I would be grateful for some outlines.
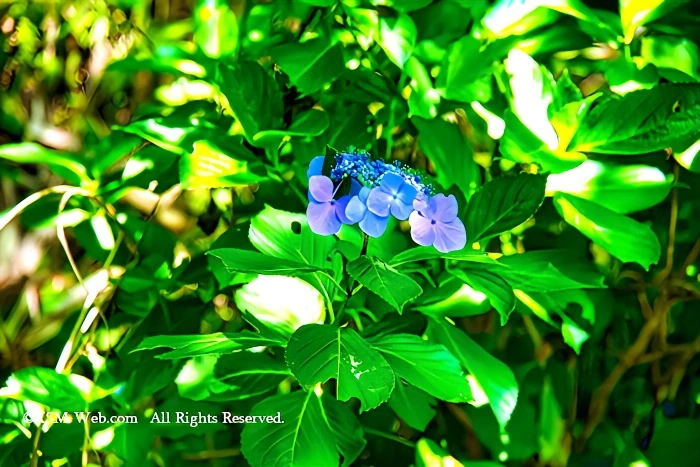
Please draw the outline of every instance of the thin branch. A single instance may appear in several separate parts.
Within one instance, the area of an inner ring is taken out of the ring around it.
[[[387,433],[367,427],[363,427],[363,431],[367,434],[373,435],[397,442],[398,443],[402,444],[411,448],[415,448],[415,443],[395,435]]]
[[[672,197],[667,249],[666,258],[666,263],[664,267],[654,278],[652,282],[653,285],[659,285],[668,277],[672,270],[673,266],[673,259],[675,248],[676,229],[678,213],[678,191],[675,186],[672,191]],[[674,184],[678,182],[679,176],[679,165],[674,162]]]
[[[59,194],[69,192],[76,192],[73,194],[79,194],[88,197],[94,196],[93,194],[87,190],[73,186],[59,185],[58,186],[50,187],[34,193],[26,198],[16,205],[1,218],[0,219],[0,232],[13,220],[31,205],[40,199],[48,195],[55,194]]]

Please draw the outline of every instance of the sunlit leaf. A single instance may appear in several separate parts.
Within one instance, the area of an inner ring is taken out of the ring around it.
[[[237,333],[216,333],[205,335],[166,335],[147,337],[132,351],[139,351],[165,347],[173,350],[160,354],[155,358],[166,359],[174,359],[189,358],[201,355],[220,354],[225,354],[262,346],[283,346],[287,343],[280,339],[274,339],[249,331],[242,331]]]
[[[623,262],[637,262],[645,269],[659,261],[661,250],[659,240],[651,228],[632,219],[616,213],[596,203],[564,193],[559,193],[554,196],[554,203],[557,210],[565,221],[580,231],[580,232]]]
[[[415,298],[422,292],[421,288],[414,280],[374,257],[361,256],[348,264],[347,271],[352,277],[365,287],[379,296],[388,303],[397,311],[401,313],[406,303]]]
[[[330,325],[310,324],[300,328],[292,335],[285,353],[285,359],[289,368],[302,385],[308,387],[325,382],[332,378],[336,379],[338,399],[345,402],[354,397],[360,400],[361,412],[375,408],[389,399],[394,386],[394,372],[382,355],[352,329],[345,327],[339,328]]]

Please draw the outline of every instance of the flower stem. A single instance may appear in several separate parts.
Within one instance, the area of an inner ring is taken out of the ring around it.
[[[339,310],[335,318],[332,322],[333,326],[334,325],[340,326],[342,318],[345,312],[348,303],[356,290],[359,290],[359,286],[357,289],[354,288],[355,284],[355,280],[351,278],[349,285],[346,298]],[[363,234],[363,244],[361,249],[360,256],[366,255],[367,250],[369,237],[367,234]]]

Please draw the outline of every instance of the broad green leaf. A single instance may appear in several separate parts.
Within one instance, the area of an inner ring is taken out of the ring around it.
[[[427,334],[437,342],[443,344],[462,364],[478,382],[485,394],[502,430],[505,428],[517,403],[519,390],[517,382],[511,369],[501,361],[493,357],[470,338],[467,334],[443,320],[429,319]]]
[[[326,85],[333,82],[344,73],[345,67],[341,43],[333,43],[323,38],[317,38],[301,43],[288,43],[276,46],[270,49],[270,54],[279,66],[290,78],[292,84],[303,94],[311,94],[320,90]]]
[[[281,211],[267,206],[264,210],[257,214],[251,221],[249,236],[251,243],[264,254],[278,258],[298,261],[314,267],[336,271],[335,276],[339,274],[342,260],[339,255],[330,255],[335,245],[336,241],[333,236],[322,236],[314,234],[310,229],[305,215]],[[331,301],[334,295],[335,285],[334,280],[318,273],[313,273],[305,279],[323,295],[327,303]]]
[[[503,464],[491,461],[471,461],[464,464],[456,459],[434,441],[428,438],[420,438],[416,444],[415,459],[415,467],[498,467]]]
[[[270,275],[261,275],[235,291],[234,299],[237,307],[241,310],[245,310],[259,320],[281,333],[288,336],[304,324],[323,323],[326,315],[323,297],[319,291],[311,285],[303,280],[293,277]]]
[[[411,278],[401,273],[385,263],[374,257],[361,256],[347,265],[347,272],[362,285],[382,298],[401,314],[405,304],[418,296],[422,293],[421,287]]]
[[[480,315],[488,312],[492,307],[487,296],[483,292],[476,290],[458,278],[450,275],[438,283],[434,289],[428,288],[422,296],[420,300],[415,304],[414,308],[425,315],[437,318],[452,317],[462,317]]]
[[[389,407],[405,422],[413,428],[419,431],[425,431],[428,425],[436,415],[437,411],[437,400],[426,392],[412,385],[403,383],[400,379],[397,378],[394,390],[388,403]]]
[[[378,34],[377,41],[392,62],[400,68],[402,68],[412,53],[414,47],[416,42],[417,32],[415,24],[410,16],[403,12],[397,12],[395,17],[378,17]]]
[[[697,441],[697,434],[700,430],[700,420],[691,418],[668,419],[664,417],[659,417],[659,422],[655,429],[655,436],[646,454],[652,466],[659,465],[672,465],[680,467],[692,467],[700,456],[700,445]]]
[[[266,180],[265,176],[251,172],[251,164],[244,160],[238,160],[226,154],[205,141],[194,142],[193,152],[180,158],[179,168],[181,185],[183,189],[221,188],[242,185],[256,184]]]
[[[47,368],[37,367],[30,367],[12,373],[6,382],[7,386],[0,389],[0,399],[6,398],[24,401],[32,401],[49,407],[53,409],[70,412],[87,410],[88,401],[82,392],[76,387],[68,376]]]
[[[353,397],[358,398],[361,404],[360,412],[364,412],[378,406],[389,399],[394,386],[394,373],[386,360],[352,329],[345,327],[339,328],[329,325],[312,324],[300,327],[292,336],[286,348],[285,357],[288,366],[302,386],[309,387],[333,378],[337,380],[337,396],[340,401],[347,401]]]
[[[549,120],[548,110],[554,99],[555,82],[549,71],[537,63],[527,54],[517,49],[512,49],[505,61],[505,70],[508,75],[511,94],[511,106],[514,113],[538,139],[545,143],[546,147],[554,152],[559,146],[558,136]]]
[[[430,4],[433,0],[371,0],[371,3],[376,6],[384,6],[393,8],[400,11],[405,11],[407,12],[421,9]]]
[[[239,63],[234,67],[221,64],[218,69],[218,77],[220,90],[226,98],[229,106],[242,128],[248,142],[255,145],[254,136],[261,131],[279,129],[282,125],[283,104],[282,95],[276,82],[258,63],[246,61]]]
[[[625,43],[629,44],[634,38],[638,28],[650,22],[663,16],[677,7],[686,3],[685,0],[620,0],[620,14]]]
[[[669,148],[676,153],[684,151],[700,137],[700,84],[662,84],[652,89],[636,91],[620,97],[610,97],[604,100],[599,99],[582,121],[567,150],[574,151],[621,155],[644,154]]]
[[[617,213],[626,214],[643,210],[659,204],[667,197],[673,184],[673,174],[666,175],[657,168],[643,165],[617,165],[591,160],[587,160],[578,167],[562,173],[549,175],[547,179],[546,194],[552,197],[556,192],[567,193],[595,202]]]
[[[174,350],[155,356],[160,359],[174,359],[189,358],[201,355],[220,354],[226,354],[261,346],[283,346],[287,343],[280,338],[266,337],[258,333],[245,330],[237,333],[217,333],[202,335],[165,335],[146,337],[132,352],[166,347]]]
[[[277,258],[253,251],[230,248],[224,248],[208,251],[210,265],[214,261],[219,260],[227,271],[232,272],[254,273],[268,275],[282,275],[295,277],[313,272],[319,272],[323,269],[296,261]]]
[[[208,400],[241,400],[267,393],[275,389],[285,379],[291,374],[284,364],[263,353],[246,352],[245,354],[237,354],[212,357],[216,360],[214,371],[217,383],[210,385],[210,389],[217,392]]]
[[[79,161],[76,156],[51,150],[36,143],[28,142],[21,143],[8,143],[0,145],[0,159],[5,159],[16,163],[25,164],[46,164],[52,168],[56,173],[71,183],[78,186],[91,180],[85,165]]]
[[[411,79],[410,83],[411,91],[408,101],[409,110],[410,114],[427,119],[431,119],[437,116],[440,100],[440,96],[433,86],[432,80],[424,64],[415,56],[411,56],[406,62],[404,66],[404,71]]]
[[[442,258],[457,261],[463,261],[498,265],[499,263],[494,259],[485,254],[472,250],[463,250],[447,253],[442,253],[433,247],[427,247],[419,246],[401,252],[395,255],[390,261],[390,265],[396,267],[403,264],[427,260]]]
[[[647,271],[650,265],[655,264],[659,261],[661,250],[658,238],[649,226],[640,223],[628,217],[623,216],[595,203],[563,193],[557,193],[553,198],[556,209],[565,221],[577,229],[584,235],[614,256],[624,262],[637,262]]]
[[[472,174],[475,164],[473,158],[473,151],[472,147],[457,125],[450,123],[438,118],[431,120],[426,120],[415,116],[411,121],[419,131],[418,140],[420,148],[436,167],[437,174],[436,179],[444,188],[449,189],[452,185],[456,185],[468,200],[472,188]]]
[[[501,325],[505,325],[509,317],[515,306],[515,298],[512,287],[500,276],[493,272],[472,267],[467,269],[454,269],[450,271],[452,275],[460,279],[470,286],[473,290],[481,292],[488,297],[492,307],[497,310],[501,318]]]
[[[654,35],[641,37],[641,48],[640,55],[658,68],[669,68],[681,71],[687,75],[696,79],[700,79],[700,50],[697,44],[688,38],[669,35],[661,36]]]
[[[485,102],[489,100],[491,95],[491,80],[490,73],[494,66],[497,57],[492,53],[493,48],[481,49],[481,41],[471,36],[466,36],[451,44],[442,62],[440,72],[437,78],[437,84],[438,90],[445,99],[454,100],[462,102],[471,102],[476,101]]]
[[[193,40],[209,58],[217,59],[234,55],[238,46],[238,24],[236,16],[224,0],[197,0],[193,13],[195,27]]]
[[[363,430],[359,420],[346,404],[343,404],[330,396],[322,397],[322,405],[325,410],[328,423],[332,432],[338,449],[343,457],[342,467],[346,467],[352,465],[359,457],[363,452],[367,443],[365,439]]]
[[[561,463],[566,464],[568,457],[568,453],[563,453],[561,448],[566,431],[566,422],[562,417],[560,404],[557,400],[552,383],[551,378],[546,375],[541,393],[539,424],[540,457],[544,462]]]
[[[474,243],[489,239],[514,228],[526,221],[536,213],[544,199],[547,176],[537,174],[521,174],[515,177],[501,177],[488,182],[475,192],[468,204],[465,222],[469,242]]]
[[[417,335],[403,334],[383,335],[370,341],[371,345],[380,352],[392,368],[396,375],[416,387],[439,399],[450,402],[469,402],[473,400],[470,387],[465,374],[459,362],[444,346],[427,342]]]
[[[292,393],[270,397],[255,405],[250,412],[250,417],[279,417],[278,421],[271,423],[246,423],[241,435],[242,451],[249,463],[254,467],[331,466],[341,465],[337,445],[321,399],[313,392],[296,391]]]
[[[692,172],[696,173],[700,173],[700,157],[697,156],[700,152],[700,139],[699,139],[694,143],[686,150],[679,154],[675,154],[674,157],[679,164],[686,169]]]
[[[558,16],[555,12],[571,16],[578,19],[588,21],[598,21],[594,13],[580,0],[497,0],[482,20],[483,25],[489,33],[498,38],[503,38],[513,35],[521,35],[555,21]]]
[[[527,292],[549,292],[572,289],[599,288],[604,288],[604,278],[587,259],[575,251],[561,250],[538,250],[503,257],[498,261],[508,268],[488,268],[492,271],[505,278],[512,287]]]
[[[262,131],[254,135],[253,139],[258,143],[266,146],[270,143],[278,144],[284,137],[309,137],[320,136],[328,129],[329,121],[327,113],[321,110],[315,109],[310,109],[299,116],[287,129],[281,130],[268,130]]]
[[[505,129],[501,138],[499,149],[504,158],[521,163],[535,163],[541,166],[544,171],[558,173],[566,171],[576,167],[588,158],[581,152],[552,150],[541,140],[531,132],[526,125],[518,119],[510,109],[506,109],[503,116],[503,121]]]

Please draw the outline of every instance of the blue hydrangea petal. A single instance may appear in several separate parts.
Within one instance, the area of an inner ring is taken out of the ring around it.
[[[406,204],[400,200],[396,199],[391,203],[391,207],[390,211],[393,216],[400,220],[406,220],[413,211],[413,207],[412,204]]]
[[[413,186],[407,183],[401,185],[397,194],[397,199],[403,203],[411,206],[418,193],[418,190]]]
[[[362,187],[357,196],[358,196],[359,200],[364,204],[366,204],[370,193],[371,191],[370,189],[366,187]]]
[[[351,198],[352,197],[355,196],[359,194],[363,187],[355,178],[351,179],[351,186],[349,194]]]
[[[311,178],[313,176],[317,176],[322,174],[322,170],[324,161],[324,156],[317,156],[310,161],[309,167],[307,171],[307,178]]]
[[[372,211],[367,211],[365,216],[359,223],[361,230],[371,237],[375,238],[379,237],[385,233],[388,223],[388,217],[384,217],[378,216],[371,212]]]
[[[353,224],[363,220],[367,212],[367,207],[361,200],[359,196],[353,196],[349,201],[347,205],[345,210],[345,214],[346,218],[351,222],[348,223]]]
[[[434,224],[432,224],[432,220],[423,216],[417,211],[413,211],[409,217],[409,223],[411,227],[411,237],[414,242],[422,246],[429,246],[433,244],[435,240],[435,233]]]
[[[404,179],[401,176],[394,173],[386,173],[381,180],[380,186],[383,192],[393,195],[397,195],[402,187],[405,183]]]
[[[366,203],[369,210],[373,213],[381,217],[387,217],[390,213],[391,204],[394,200],[393,195],[383,190],[383,187],[375,187],[370,192]]]
[[[353,224],[356,222],[351,221],[346,215],[346,210],[349,203],[352,197],[348,195],[344,195],[335,202],[336,214],[340,221],[344,224]]]
[[[437,250],[443,253],[460,250],[465,247],[467,238],[465,228],[461,220],[456,217],[452,222],[444,223],[439,221],[434,225],[435,235],[434,245]]]
[[[328,202],[322,203],[310,202],[307,208],[307,218],[310,229],[317,234],[326,236],[335,234],[340,230],[341,222],[336,213],[336,209],[335,205]]]
[[[444,223],[449,223],[456,219],[458,211],[458,204],[454,195],[450,195],[447,197],[442,194],[439,194],[432,198],[434,205],[433,209],[434,213],[434,219]]]
[[[329,202],[333,198],[334,188],[333,182],[327,177],[319,175],[310,177],[309,182],[309,192],[315,201],[323,203],[324,202]]]

